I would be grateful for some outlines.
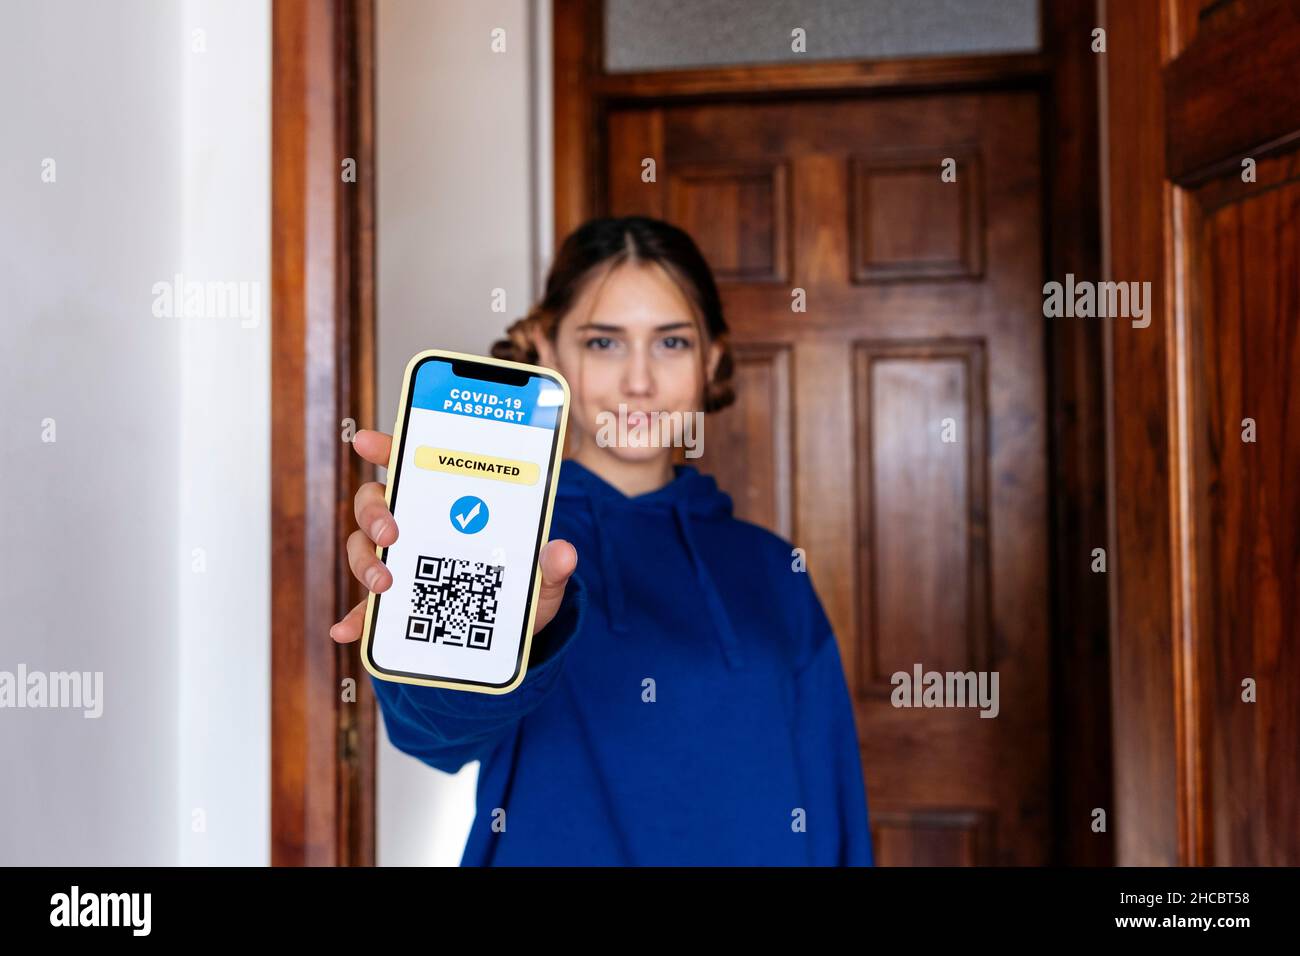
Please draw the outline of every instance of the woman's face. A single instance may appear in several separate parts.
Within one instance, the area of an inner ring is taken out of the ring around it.
[[[672,455],[672,449],[652,441],[619,443],[618,435],[652,434],[653,412],[692,414],[703,408],[705,373],[701,367],[701,348],[707,348],[704,365],[711,380],[722,352],[720,345],[701,342],[689,301],[659,265],[624,262],[605,274],[599,272],[590,279],[568,313],[559,321],[554,344],[545,340],[537,343],[541,362],[560,371],[570,383],[572,404],[568,427],[580,443],[593,445],[625,462],[645,461]],[[619,404],[626,405],[626,427],[619,428]]]

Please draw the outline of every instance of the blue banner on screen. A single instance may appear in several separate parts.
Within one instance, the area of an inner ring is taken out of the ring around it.
[[[556,428],[559,409],[563,400],[563,392],[557,384],[537,376],[530,376],[527,385],[515,386],[455,375],[449,362],[434,360],[423,363],[417,371],[412,396],[412,407],[451,414],[551,429]]]

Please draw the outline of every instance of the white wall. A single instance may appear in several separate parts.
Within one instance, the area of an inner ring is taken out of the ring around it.
[[[405,362],[421,348],[439,347],[483,354],[512,320],[524,314],[538,291],[551,251],[550,3],[513,0],[471,4],[452,0],[377,0],[377,293],[380,429],[392,430]],[[378,862],[382,865],[458,864],[473,816],[478,764],[471,764],[452,777],[394,749],[383,736],[378,767]],[[492,312],[493,289],[505,289],[507,312]],[[492,30],[505,29],[505,53],[491,51]]]
[[[175,571],[179,601],[179,862],[188,865],[256,865],[270,862],[269,428],[270,168],[270,0],[184,0],[184,33],[193,47],[195,29],[202,29],[206,52],[184,56],[182,118],[182,272],[186,279],[244,283],[257,306],[245,313],[180,320],[180,501]]]
[[[0,96],[4,103],[4,146],[0,150],[0,291],[4,305],[0,375],[5,454],[0,455],[6,542],[0,596],[7,617],[0,631],[0,670],[103,672],[103,715],[87,720],[80,709],[0,709],[0,864],[78,865],[267,862],[267,739],[267,320],[245,329],[237,318],[183,319],[154,315],[155,284],[174,278],[268,283],[267,207],[269,84],[269,0],[154,2],[150,0],[50,0],[6,6],[0,37]],[[191,831],[193,809],[206,811],[206,834]],[[206,53],[193,52],[193,29],[206,29]],[[41,182],[45,158],[54,159],[55,182]],[[204,548],[206,572],[193,572],[195,547]]]

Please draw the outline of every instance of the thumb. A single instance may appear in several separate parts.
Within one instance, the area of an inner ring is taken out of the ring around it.
[[[533,631],[534,635],[547,625],[555,617],[563,598],[568,580],[576,568],[578,559],[576,548],[570,543],[562,539],[548,541],[542,550],[540,560],[542,576]]]

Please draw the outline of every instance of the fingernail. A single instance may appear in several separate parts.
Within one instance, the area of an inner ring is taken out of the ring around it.
[[[387,518],[379,518],[372,524],[371,533],[371,539],[377,543],[380,537],[384,532],[388,524]]]
[[[337,623],[331,626],[329,630],[329,635],[333,638],[337,637],[336,633],[339,625]]]
[[[366,572],[365,579],[367,589],[373,593],[376,589],[377,585],[382,578],[382,571],[380,565],[374,565]]]

